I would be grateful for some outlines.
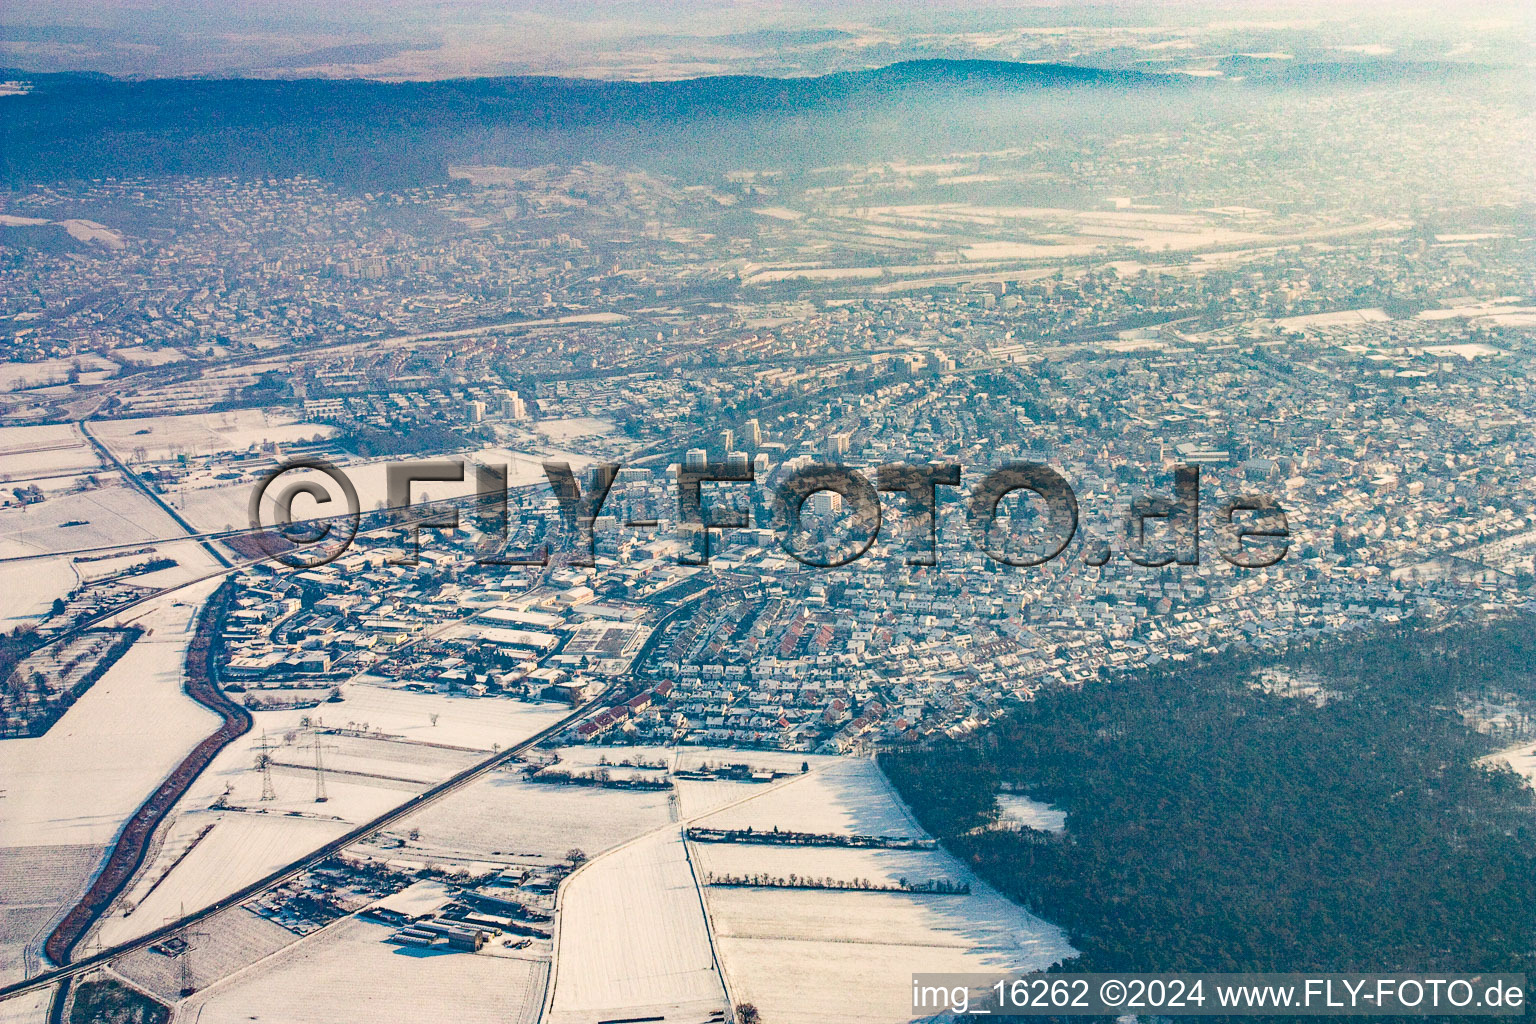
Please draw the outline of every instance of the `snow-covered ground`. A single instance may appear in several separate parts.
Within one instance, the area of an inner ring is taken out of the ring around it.
[[[80,381],[87,383],[102,381],[120,368],[118,364],[94,354],[83,354],[75,357],[28,362],[0,362],[0,392],[11,392],[28,388],[67,383],[70,373],[78,366],[81,372]]]
[[[0,846],[105,843],[112,839],[125,820],[192,748],[218,726],[218,717],[186,696],[181,689],[183,666],[198,610],[215,584],[209,581],[158,599],[133,620],[148,632],[41,737],[0,742],[0,779],[5,779],[6,797],[0,804]]]
[[[44,736],[0,742],[0,776],[7,792],[0,804],[0,863],[20,864],[38,851],[45,851],[50,874],[28,871],[25,885],[0,885],[0,948],[14,948],[33,939],[42,926],[77,896],[125,821],[193,747],[216,728],[219,718],[187,697],[181,690],[182,670],[197,611],[212,584],[202,585],[189,592],[158,599],[137,621],[148,631]],[[19,977],[21,961],[6,953],[0,976]]]
[[[1000,793],[995,797],[1001,812],[999,819],[1000,824],[1021,825],[1047,832],[1059,832],[1065,829],[1066,812],[1022,794]]]
[[[887,892],[708,886],[705,893],[716,944],[732,1001],[753,1003],[774,1024],[816,1024],[828,1020],[888,1024],[911,1019],[910,975],[919,971],[993,973],[1040,969],[1074,954],[1061,931],[1010,902],[942,850],[895,850],[696,843],[691,845],[700,873],[867,880],[873,885],[938,879],[971,885],[970,894],[939,895]],[[848,759],[706,817],[700,824],[725,828],[783,829],[845,834],[923,835],[872,760]]]
[[[51,999],[51,990],[46,989],[13,997],[0,1003],[0,1024],[45,1024]]]
[[[578,438],[609,435],[615,431],[615,424],[610,420],[591,417],[570,417],[539,420],[534,428],[538,433],[559,443]]]
[[[756,1004],[764,1020],[782,1024],[820,1024],[829,1020],[883,1024],[911,1020],[911,974],[919,972],[1006,973],[1043,968],[1074,953],[1060,932],[987,888],[975,889],[970,895],[930,896],[885,893],[710,887],[706,895],[732,1000]]]
[[[59,846],[0,847],[0,985],[36,974],[42,965],[37,953],[54,923],[78,898],[105,855],[105,847],[98,845]]]
[[[396,824],[389,832],[390,837],[406,840],[404,847],[383,852],[361,848],[372,855],[451,863],[458,859],[480,862],[551,862],[561,860],[569,849],[579,848],[591,856],[669,822],[669,795],[663,791],[629,791],[525,782],[518,773],[494,772]],[[416,840],[407,838],[412,829],[420,833]]]
[[[705,818],[699,824],[712,828],[731,829],[745,828],[822,833],[902,836],[922,836],[923,832],[903,806],[891,794],[875,762],[867,759],[846,758],[770,791],[757,798]],[[751,760],[758,752],[736,752],[739,759]]]
[[[145,543],[185,536],[184,530],[139,492],[121,483],[112,483],[101,488],[52,498],[30,506],[19,506],[0,510],[0,558],[26,554],[70,551],[116,544]]]
[[[570,712],[565,705],[420,693],[361,681],[346,686],[341,703],[322,705],[308,714],[321,718],[330,727],[344,726],[348,721],[367,722],[371,728],[406,741],[457,746],[488,752],[498,746],[503,749],[541,730]]]
[[[1490,762],[1501,762],[1523,777],[1533,785],[1536,785],[1536,746],[1527,747],[1522,745],[1489,756],[1483,760]]]
[[[679,829],[666,829],[646,836],[583,867],[562,889],[550,1012],[546,1019],[552,1024],[586,1024],[598,1020],[655,1016],[701,1020],[725,1008],[725,996],[715,964],[700,898]]]
[[[893,885],[903,878],[915,883],[930,879],[959,880],[956,861],[939,850],[880,849],[725,843],[697,843],[694,847],[695,861],[706,876],[744,876],[760,873],[779,878],[830,879],[836,882],[855,882],[865,879],[874,886]]]
[[[271,412],[261,409],[240,409],[221,412],[149,417],[104,421],[90,425],[93,433],[120,458],[128,461],[138,449],[143,449],[147,458],[156,461],[170,460],[181,454],[197,457],[224,452],[242,452],[265,442],[288,443],[335,435],[336,427],[303,421],[287,412]]]
[[[182,968],[186,968],[196,989],[205,989],[299,941],[299,936],[281,925],[236,906],[213,916],[196,927],[193,954],[187,959],[169,957],[151,949],[142,949],[114,961],[113,970],[168,1005],[180,1000]]]
[[[178,1007],[175,1021],[202,1024],[247,1024],[251,1021],[270,1021],[285,1024],[420,1024],[437,1021],[458,1024],[531,1024],[537,1017],[547,966],[541,961],[491,951],[478,954],[423,950],[386,943],[392,928],[354,917],[331,926],[222,983],[211,986]]]
[[[157,838],[157,848],[99,930],[104,943],[122,942],[159,926],[166,917],[206,906],[394,807],[492,753],[492,746],[511,746],[568,713],[562,706],[417,693],[356,682],[344,687],[343,700],[314,708],[256,712],[253,730],[221,751],[173,809]],[[333,728],[366,727],[380,734],[361,737],[320,733],[327,800],[317,804],[313,764],[315,731],[301,723],[305,719]],[[262,801],[262,775],[255,763],[264,736],[268,745],[275,800]]]
[[[15,481],[37,476],[62,474],[80,471],[92,471],[102,468],[101,460],[74,424],[51,424],[32,426],[16,426],[0,428],[0,480]]]
[[[147,872],[141,872],[125,896],[127,901],[105,917],[95,935],[106,946],[128,941],[163,925],[167,920],[209,905],[347,831],[349,823],[264,814],[207,812],[185,815],[174,824],[158,858]]]
[[[8,562],[0,561],[0,628],[9,631],[21,625],[35,623],[45,616],[56,598],[65,598],[79,580],[69,556],[62,555],[49,558]],[[5,542],[0,542],[0,552],[4,551]]]

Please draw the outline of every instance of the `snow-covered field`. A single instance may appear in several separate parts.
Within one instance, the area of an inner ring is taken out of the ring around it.
[[[1277,327],[1296,329],[1315,327],[1348,326],[1366,323],[1377,323],[1390,321],[1390,317],[1384,310],[1372,307],[1275,319],[1274,323]]]
[[[145,543],[184,536],[184,530],[141,494],[119,482],[101,488],[52,498],[33,505],[0,509],[0,557],[75,550],[116,544]],[[63,526],[68,522],[78,522],[82,525]]]
[[[599,1020],[656,1016],[701,1020],[725,1008],[725,994],[714,964],[707,924],[679,830],[667,829],[646,836],[583,867],[562,889],[551,1005],[547,1020],[552,1024],[587,1024]]]
[[[868,881],[875,886],[896,884],[901,878],[916,883],[929,879],[961,880],[958,865],[951,857],[937,850],[881,849],[785,846],[730,843],[696,843],[693,848],[696,862],[704,876],[743,876],[759,873],[786,879],[792,874],[801,878],[830,879],[836,882]]]
[[[997,795],[996,800],[1001,812],[999,822],[1003,824],[1021,825],[1047,832],[1059,832],[1064,830],[1066,814],[1053,806],[1033,799],[1022,794],[1002,793]]]
[[[6,797],[0,804],[0,845],[102,844],[111,840],[128,816],[197,743],[217,727],[219,718],[190,699],[181,690],[182,670],[198,609],[214,585],[210,581],[156,600],[135,622],[148,631],[43,737],[6,740],[0,747],[0,779],[5,779]]]
[[[127,904],[119,905],[101,924],[95,935],[104,946],[125,942],[163,925],[165,921],[208,905],[346,832],[351,824],[267,814],[205,812],[185,815],[175,822],[158,858],[137,877],[126,895]],[[185,853],[168,876],[165,872]],[[123,913],[123,906],[132,906],[131,913]]]
[[[757,798],[707,817],[698,824],[712,828],[738,829],[750,826],[756,829],[866,835],[919,836],[925,834],[898,800],[892,795],[875,762],[867,759],[847,758],[767,792]],[[737,752],[743,761],[758,756],[756,752]]]
[[[101,860],[102,851],[141,802],[197,743],[217,727],[218,718],[189,699],[181,690],[182,668],[198,604],[208,591],[204,584],[193,600],[159,599],[139,621],[149,631],[43,736],[0,742],[0,776],[7,792],[0,805],[0,860],[8,864],[29,863],[36,851],[52,851],[44,858],[48,870],[28,870],[25,885],[0,885],[0,913],[4,924],[3,945],[26,942],[80,891]],[[21,968],[7,952],[5,974]]]
[[[971,885],[970,894],[943,895],[776,888],[706,887],[706,901],[731,1000],[754,1003],[771,1024],[816,1024],[828,1020],[887,1024],[911,1019],[910,974],[920,971],[993,973],[1043,968],[1074,953],[1063,934],[999,894],[952,857],[939,850],[893,850],[692,843],[700,874],[798,876],[840,880],[868,879],[871,884],[939,879]],[[705,818],[700,824],[725,828],[783,829],[846,834],[924,835],[871,760],[848,759]]]
[[[630,791],[530,783],[513,772],[494,772],[396,824],[388,834],[403,839],[410,830],[419,830],[419,839],[407,841],[405,848],[386,852],[391,857],[449,862],[451,857],[480,862],[557,861],[574,847],[593,855],[669,822],[669,795],[663,791]]]
[[[308,714],[321,717],[327,726],[338,727],[349,721],[366,722],[370,727],[403,740],[465,747],[488,752],[496,745],[503,749],[543,729],[570,712],[564,705],[419,693],[360,681],[345,686],[342,703],[324,704]]]
[[[353,683],[344,688],[342,701],[313,708],[256,712],[253,731],[225,748],[188,790],[162,826],[157,849],[100,929],[104,942],[123,941],[151,930],[180,909],[199,909],[298,858],[490,754],[492,745],[511,746],[567,713],[562,706],[448,697]],[[327,801],[315,802],[314,732],[300,723],[305,718],[336,728],[367,726],[391,738],[321,735]],[[264,736],[274,763],[271,773],[276,799],[262,802],[262,775],[255,761]],[[208,825],[214,826],[178,864],[177,860]],[[220,811],[215,805],[222,798],[233,809]],[[125,916],[123,911],[142,900],[144,904]]]
[[[47,614],[54,599],[66,597],[79,580],[69,556],[61,556],[17,562],[0,562],[0,628],[9,631],[20,625],[36,622]]]
[[[103,846],[82,845],[78,846],[16,846],[0,848],[0,985],[37,973],[41,966],[36,950],[40,947],[53,923],[73,904],[105,855]]]
[[[689,819],[707,814],[713,810],[759,794],[762,788],[760,784],[731,781],[711,780],[707,781],[689,780],[677,780],[675,784],[680,817]]]
[[[538,433],[559,443],[578,438],[609,435],[615,431],[615,424],[610,420],[591,417],[570,417],[564,418],[540,420],[535,425],[535,429]]]
[[[706,895],[732,1000],[756,1004],[764,1020],[778,1024],[821,1024],[826,1021],[884,1023],[911,1020],[911,974],[919,972],[1002,973],[1043,968],[1074,953],[1060,932],[988,889],[974,889],[971,895],[929,896],[883,893],[710,887]]]
[[[47,1020],[51,997],[51,990],[46,989],[39,991],[15,996],[0,1003],[0,1024],[43,1024]]]
[[[201,990],[297,942],[299,937],[284,927],[237,906],[214,916],[196,927],[192,954],[185,964],[189,969],[194,986]],[[169,957],[149,949],[142,949],[114,962],[113,969],[134,984],[148,991],[169,1005],[180,999],[182,959]]]
[[[93,471],[101,468],[101,460],[73,424],[0,427],[0,480],[15,481],[37,476],[62,474],[77,471]]]
[[[182,361],[187,358],[186,353],[178,349],[169,347],[152,347],[135,345],[116,348],[109,351],[108,355],[119,362],[137,367],[148,366],[160,366]]]
[[[223,412],[149,417],[104,421],[90,425],[93,433],[120,458],[128,461],[138,449],[143,449],[147,458],[156,461],[170,460],[181,454],[196,457],[226,452],[243,452],[264,442],[287,443],[335,435],[336,427],[303,421],[286,412],[271,412],[261,409],[240,409]]]
[[[1517,747],[1490,756],[1484,760],[1491,762],[1502,762],[1535,786],[1536,784],[1536,747],[1525,748]]]
[[[531,1024],[537,1017],[546,968],[542,961],[484,952],[477,954],[419,950],[385,942],[392,928],[354,917],[331,926],[225,982],[197,994],[177,1010],[176,1021],[203,1024],[248,1024],[251,1020],[299,1024],[423,1024],[428,1021],[461,1024]]]
[[[83,354],[75,357],[28,362],[0,362],[0,392],[9,392],[40,386],[66,383],[71,372],[77,365],[81,372],[81,381],[89,383],[101,380],[120,369],[118,364],[94,354]]]

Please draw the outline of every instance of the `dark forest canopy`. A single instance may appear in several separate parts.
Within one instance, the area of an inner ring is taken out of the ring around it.
[[[1532,791],[1517,774],[1481,760],[1506,742],[1469,728],[1459,711],[1481,696],[1536,698],[1536,640],[1525,617],[1438,628],[1399,628],[1368,639],[1295,651],[1280,660],[1288,670],[1324,682],[1323,693],[1289,697],[1254,685],[1260,667],[1277,663],[1250,655],[1112,681],[1083,691],[1047,693],[962,742],[945,741],[928,750],[886,754],[881,763],[925,825],[991,882],[1068,931],[1084,970],[1299,971],[1531,970],[1536,941],[1536,834]],[[1067,811],[1065,835],[993,828],[994,794],[1005,783]]]
[[[724,76],[665,82],[634,82],[528,77],[390,83],[361,80],[175,79],[121,80],[90,74],[28,75],[24,70],[0,70],[0,77],[31,79],[30,95],[6,97],[0,111],[0,183],[13,186],[66,179],[169,175],[262,177],[309,174],[356,185],[404,187],[442,181],[453,162],[507,162],[618,158],[642,149],[676,148],[679,128],[712,133],[723,125],[765,122],[800,134],[797,118],[812,117],[811,133],[834,132],[841,118],[897,111],[905,121],[943,120],[966,108],[965,98],[1039,96],[1092,89],[1075,107],[1092,114],[1131,94],[1196,95],[1240,87],[1184,75],[986,60],[918,60],[868,70],[799,78]],[[1381,61],[1292,66],[1249,74],[1249,85],[1345,86],[1487,69],[1469,66]],[[740,140],[730,139],[724,150],[740,150]]]

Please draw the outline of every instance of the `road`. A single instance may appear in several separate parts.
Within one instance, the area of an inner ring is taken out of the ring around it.
[[[100,442],[89,430],[87,418],[81,418],[77,425],[83,435],[105,463],[116,468],[127,482],[163,510],[191,538],[197,538],[200,532],[184,518],[157,493],[146,485],[105,445]],[[234,563],[207,540],[199,540],[200,544],[214,559],[227,568],[232,568]]]
[[[557,735],[600,707],[622,686],[618,680],[606,687],[594,700],[525,740],[482,761],[289,864],[205,908],[172,921],[136,939],[100,951],[86,958],[42,972],[24,981],[0,987],[0,1000],[69,980],[116,959],[159,942],[280,885],[356,843],[368,839],[410,815],[504,765],[551,736]],[[678,604],[656,623],[651,636],[636,659],[636,665],[649,654],[668,623],[712,594],[708,589]]]
[[[549,737],[556,735],[599,707],[621,685],[614,681],[593,701],[523,741],[468,768],[301,858],[203,909],[177,919],[134,940],[111,947],[69,964],[45,971],[32,978],[0,988],[0,999],[49,987],[61,981],[71,979],[126,955],[171,937],[183,929],[193,926],[282,884],[354,844],[373,836],[411,814],[448,795],[502,766]]]

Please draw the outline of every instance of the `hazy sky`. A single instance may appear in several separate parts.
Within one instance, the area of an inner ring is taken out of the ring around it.
[[[289,0],[32,0],[0,7],[0,63],[28,71],[85,70],[134,75],[313,75],[412,78],[533,73],[658,79],[725,72],[808,74],[924,56],[968,56],[1106,64],[1195,60],[1219,51],[1292,52],[1299,59],[1341,54],[1525,61],[1536,3],[1487,0],[1447,4],[1360,2],[1144,2],[1087,3],[978,0],[897,4],[870,0],[799,2],[692,0],[452,0],[331,0],[323,5]]]

